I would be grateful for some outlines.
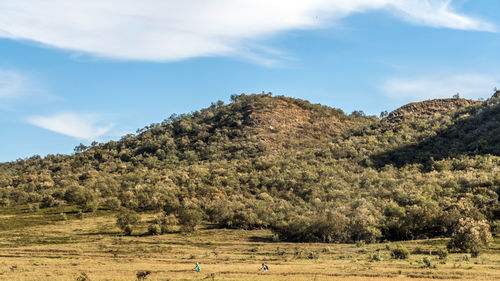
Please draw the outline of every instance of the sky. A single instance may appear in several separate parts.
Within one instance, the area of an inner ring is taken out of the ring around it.
[[[436,98],[449,98],[458,93],[462,98],[487,99],[500,84],[500,19],[500,1],[496,0],[171,0],[22,0],[0,0],[0,162],[12,161],[37,155],[58,154],[71,154],[76,145],[114,140],[153,123],[159,123],[173,114],[187,113],[204,108],[219,100],[228,103],[232,94],[265,92],[299,98],[341,109],[348,114],[356,109],[377,117],[383,110],[391,111],[407,103]]]

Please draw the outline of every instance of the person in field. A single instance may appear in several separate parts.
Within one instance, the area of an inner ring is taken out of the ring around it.
[[[259,268],[259,272],[260,270],[267,271],[269,270],[269,267],[264,263],[261,264],[263,265]]]
[[[201,270],[201,268],[198,262],[197,262],[195,266],[192,270],[193,271],[200,272]]]

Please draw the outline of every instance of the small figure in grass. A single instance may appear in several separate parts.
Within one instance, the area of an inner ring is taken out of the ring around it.
[[[198,262],[197,262],[195,266],[192,270],[193,271],[200,272],[201,270],[201,268]]]
[[[263,265],[259,268],[259,272],[260,270],[267,271],[269,270],[269,267],[264,263],[261,264]]]

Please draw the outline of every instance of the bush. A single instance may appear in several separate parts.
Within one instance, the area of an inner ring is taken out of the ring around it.
[[[492,233],[495,236],[500,236],[500,220],[496,220],[492,222],[492,227],[491,225]],[[1,199],[0,201],[1,202]],[[0,204],[1,206],[1,203]]]
[[[118,198],[114,197],[109,197],[111,198],[107,198],[104,202],[103,201],[101,205],[104,209],[111,210],[117,210],[119,209],[121,205],[121,201]]]
[[[202,213],[196,209],[181,209],[178,215],[179,223],[181,226],[181,230],[184,231],[194,231],[196,227],[202,220]]]
[[[35,204],[37,203],[33,204],[28,204],[27,209],[28,212],[35,212],[39,211],[40,207],[39,208],[39,204]]]
[[[59,214],[60,220],[67,220],[67,217],[65,213],[61,213]]]
[[[318,259],[319,256],[317,252],[311,251],[313,252],[309,252],[307,256],[308,259]]]
[[[280,240],[295,242],[324,242],[329,243],[348,242],[348,219],[343,215],[336,213],[330,213],[313,216],[314,217],[299,216],[295,216],[286,222],[282,222],[274,225],[272,227],[273,232],[278,235]]]
[[[158,224],[151,224],[150,226],[149,224],[148,230],[149,234],[154,235],[158,235],[162,234],[162,229],[160,225]]]
[[[47,208],[52,207],[56,205],[56,201],[51,195],[47,195],[43,197],[40,206],[40,208]]]
[[[116,225],[122,230],[123,230],[126,235],[131,235],[133,228],[133,226],[137,224],[140,220],[140,216],[135,212],[131,210],[125,209],[124,209],[116,216],[117,220]]]
[[[422,254],[424,253],[421,247],[419,246],[417,246],[417,248],[416,246],[412,252],[412,254]]]
[[[367,243],[363,240],[360,240],[356,241],[356,247],[360,248],[365,246],[366,244]]]
[[[167,215],[163,214],[159,216],[158,216],[153,220],[153,224],[157,224],[160,228],[161,234],[170,233],[174,232],[176,226],[178,222],[178,219],[173,214]]]
[[[373,254],[370,259],[372,260],[370,261],[383,261],[383,258],[381,254],[379,253],[381,252],[377,252]]]
[[[133,230],[133,229],[132,225],[127,224],[127,225],[124,226],[122,230],[123,230],[125,235],[130,236],[132,234]]]
[[[437,254],[439,258],[439,259],[443,260],[447,258],[449,254],[448,250],[446,249],[442,249],[438,250]]]
[[[68,188],[64,194],[64,199],[68,202],[77,204],[81,208],[83,212],[94,212],[97,208],[97,196],[94,191],[91,190],[78,185],[73,185]]]
[[[76,213],[76,218],[81,220],[82,219],[84,218],[84,214],[82,210],[78,210],[77,215]]]
[[[469,218],[461,219],[457,225],[450,241],[448,244],[448,248],[453,249],[458,249],[464,252],[468,252],[472,253],[476,256],[478,255],[482,247],[487,246],[492,240],[492,236],[489,227],[488,223],[485,221],[477,221],[473,219]]]
[[[395,259],[408,259],[410,254],[408,250],[402,246],[399,246],[391,250],[391,257]]]
[[[76,279],[76,281],[91,281],[90,277],[84,272],[81,272],[79,276]]]
[[[152,272],[148,270],[146,271],[138,271],[136,274],[137,280],[139,281],[144,280],[146,279],[148,275],[152,273]]]
[[[423,265],[422,268],[435,268],[437,267],[432,261],[429,257],[424,257],[422,260]]]
[[[0,207],[8,207],[10,204],[9,199],[5,198],[0,198]]]

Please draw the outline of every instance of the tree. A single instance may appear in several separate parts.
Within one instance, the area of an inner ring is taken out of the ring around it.
[[[477,255],[480,251],[482,247],[487,246],[492,240],[492,236],[488,224],[485,220],[479,221],[469,218],[463,218],[459,220],[459,221],[448,245],[448,248],[456,248],[461,250],[465,252],[470,252]]]
[[[116,225],[123,231],[124,231],[125,235],[131,235],[134,226],[137,225],[140,220],[140,216],[134,211],[126,209],[124,209],[116,216],[117,220]]]
[[[92,212],[96,210],[98,205],[97,200],[97,196],[94,191],[79,185],[74,184],[68,187],[64,195],[64,199],[68,202],[77,204],[83,212]]]
[[[74,148],[74,152],[76,153],[80,153],[83,152],[88,149],[88,147],[81,143],[79,145]]]
[[[178,219],[181,226],[181,230],[186,231],[194,231],[197,225],[201,222],[202,218],[202,214],[199,210],[195,209],[187,208],[189,209],[181,209],[178,214]]]

